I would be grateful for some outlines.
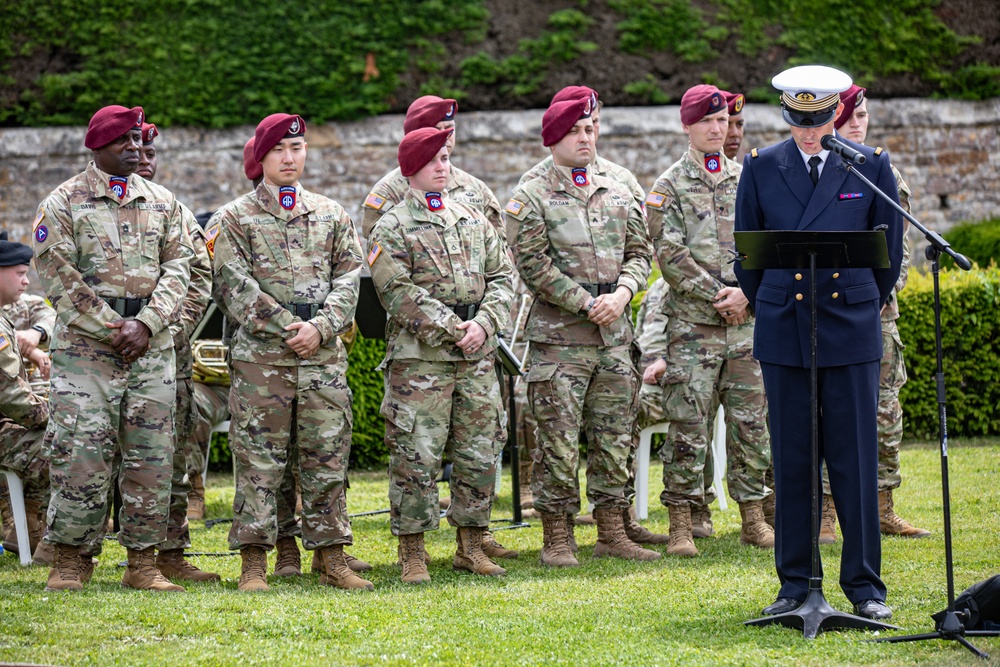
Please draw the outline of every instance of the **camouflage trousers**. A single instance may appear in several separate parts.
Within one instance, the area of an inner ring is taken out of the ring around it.
[[[546,513],[579,513],[580,497],[578,484],[579,438],[582,429],[588,441],[586,478],[588,500],[598,509],[622,508],[627,506],[625,487],[628,480],[634,421],[636,417],[637,375],[628,346],[604,347],[539,344],[531,346],[528,379],[528,399],[536,421],[538,446],[534,453],[535,470],[532,490],[537,510]]]
[[[458,527],[488,527],[499,455],[507,438],[499,381],[493,356],[477,361],[427,361],[415,359],[397,359],[389,361],[384,375],[385,393],[380,412],[386,419],[385,443],[390,455],[389,477],[390,523],[392,535],[409,535],[438,529],[439,509],[436,478],[445,457],[453,464],[450,482],[451,502],[446,514],[449,524]]]
[[[191,377],[182,378],[178,377],[176,381],[176,396],[174,425],[175,445],[172,461],[172,469],[171,488],[166,540],[158,547],[163,550],[183,549],[191,546],[187,515],[188,497],[192,487],[188,471],[187,461],[192,444],[196,422],[193,406],[194,382]]]
[[[151,351],[131,364],[122,360],[109,345],[69,332],[65,339],[66,347],[52,351],[50,414],[51,445],[50,472],[52,491],[48,514],[48,542],[86,546],[104,533],[116,453],[121,456],[121,470],[118,483],[123,503],[120,515],[119,543],[128,548],[141,550],[161,543],[165,538],[170,492],[171,468],[174,446],[172,431],[175,396],[174,348],[157,345],[160,334],[151,339]]]
[[[879,399],[877,416],[878,430],[878,487],[880,491],[898,488],[901,484],[899,452],[903,429],[903,415],[899,397],[900,390],[908,379],[903,356],[904,346],[901,342],[895,320],[882,319],[883,356],[880,362]],[[831,494],[828,476],[824,465],[823,474],[823,492],[827,495]]]
[[[229,439],[236,470],[236,491],[233,503],[234,522],[229,535],[230,548],[236,550],[248,546],[272,547],[279,537],[278,508],[282,487],[297,468],[303,501],[301,534],[305,548],[310,550],[335,545],[351,545],[353,541],[346,500],[346,477],[352,434],[351,392],[346,382],[346,361],[327,365],[271,366],[233,360],[230,399],[231,422]],[[294,493],[294,480],[290,486]]]
[[[664,505],[705,504],[705,469],[717,406],[724,405],[727,429],[727,483],[731,497],[739,503],[763,499],[772,493],[765,481],[771,462],[770,441],[766,425],[766,404],[760,366],[752,356],[753,322],[737,326],[721,326],[693,323],[673,317],[668,326],[667,369],[662,381],[664,388],[664,414],[671,423],[666,442],[659,452],[664,463],[661,501]]]
[[[12,470],[21,478],[25,499],[39,501],[44,508],[48,504],[50,492],[49,469],[49,456],[43,444],[45,432],[44,426],[28,429],[8,419],[0,417],[0,468]],[[5,476],[0,476],[0,494],[9,501],[9,491]]]

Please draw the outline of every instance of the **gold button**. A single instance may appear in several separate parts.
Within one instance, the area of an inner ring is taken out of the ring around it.
[[[835,272],[832,277],[835,279],[839,278],[840,275],[839,272]]]
[[[796,300],[800,301],[804,299],[803,294],[799,293],[798,292],[795,296]]]
[[[839,295],[839,293],[838,292],[834,292],[832,295],[833,300],[834,299],[837,299]]]
[[[797,281],[801,280],[803,276],[799,273],[795,274],[795,280],[797,280]]]

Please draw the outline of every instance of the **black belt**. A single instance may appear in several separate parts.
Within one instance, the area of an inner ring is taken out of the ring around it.
[[[448,307],[465,322],[474,318],[479,309],[479,304],[461,304]]]
[[[739,286],[738,282],[734,281],[735,282],[729,282],[720,279],[721,283],[728,287],[735,288],[739,287]]]
[[[321,306],[320,304],[307,304],[291,303],[285,304],[281,304],[280,306],[304,321],[312,320],[318,312]]]
[[[134,298],[100,297],[108,305],[118,314],[123,317],[134,317],[140,312],[142,308],[149,304],[150,299],[146,298]]]
[[[582,284],[581,282],[580,286],[591,294],[591,296],[595,298],[601,295],[614,293],[617,288],[617,283]]]

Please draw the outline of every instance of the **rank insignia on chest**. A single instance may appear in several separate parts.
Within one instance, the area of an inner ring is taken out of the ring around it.
[[[717,173],[721,171],[721,158],[719,153],[705,154],[705,169],[711,173]]]
[[[109,188],[120,200],[124,198],[127,192],[128,182],[128,178],[117,176],[111,176],[109,179]]]
[[[364,205],[375,210],[380,210],[385,205],[386,199],[374,193],[370,193],[365,200]]]
[[[587,170],[586,168],[574,168],[572,171],[572,179],[575,185],[582,187],[589,185],[589,180]]]
[[[296,206],[296,198],[297,192],[295,187],[291,186],[280,186],[278,196],[280,206],[285,210],[290,211]]]
[[[377,241],[373,244],[367,259],[369,266],[372,266],[381,253],[382,249],[379,243]]]
[[[860,192],[853,192],[851,193],[843,193],[839,194],[839,200],[850,200],[863,198],[864,194]]]
[[[432,211],[439,211],[445,208],[441,193],[437,192],[427,192],[425,196],[428,208]]]

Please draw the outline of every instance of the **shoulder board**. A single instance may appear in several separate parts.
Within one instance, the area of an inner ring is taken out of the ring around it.
[[[758,156],[758,150],[757,148],[753,148],[750,152],[752,158],[756,159]]]
[[[874,151],[874,153],[876,156],[881,155],[881,154],[883,151],[882,147],[878,146]]]

